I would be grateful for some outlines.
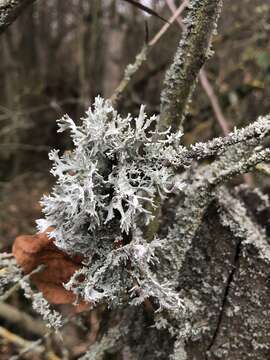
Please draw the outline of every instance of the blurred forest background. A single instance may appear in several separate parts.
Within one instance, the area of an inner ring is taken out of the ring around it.
[[[2,251],[9,251],[13,240],[19,234],[31,234],[35,232],[35,219],[40,217],[39,198],[50,190],[53,180],[48,171],[51,165],[48,159],[48,151],[53,148],[68,149],[71,145],[66,137],[57,135],[56,120],[66,113],[78,121],[97,94],[109,98],[123,76],[125,67],[133,61],[145,42],[145,21],[148,25],[149,37],[153,37],[165,23],[161,20],[147,14],[121,0],[49,0],[39,1],[27,8],[0,38],[0,230],[0,246]],[[211,60],[207,62],[205,70],[230,129],[243,126],[253,121],[260,115],[270,113],[270,2],[265,0],[226,0],[219,25],[219,31],[213,42],[215,53]],[[125,113],[137,113],[141,103],[146,104],[148,113],[158,113],[161,88],[165,71],[172,59],[179,41],[180,30],[176,21],[158,43],[153,46],[147,60],[129,85],[118,105],[118,109]],[[223,134],[203,87],[198,83],[186,125],[185,143],[190,143],[198,140],[205,140]],[[146,3],[167,20],[172,16],[165,1],[151,0]],[[81,349],[74,347],[74,351],[80,353]],[[255,176],[254,181],[263,181]],[[182,2],[176,0],[177,7]]]

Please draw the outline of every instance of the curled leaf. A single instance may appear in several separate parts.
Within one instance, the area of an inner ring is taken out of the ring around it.
[[[31,279],[38,289],[51,304],[73,304],[77,297],[70,291],[66,290],[63,286],[80,266],[81,259],[78,257],[71,257],[56,247],[53,242],[53,239],[48,237],[47,232],[32,235],[22,235],[17,237],[14,242],[12,252],[18,263],[26,274],[30,273],[40,265],[45,264],[45,269],[32,275],[31,274]],[[81,302],[76,310],[85,310],[86,304]]]

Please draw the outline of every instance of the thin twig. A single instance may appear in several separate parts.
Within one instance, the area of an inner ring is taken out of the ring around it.
[[[125,70],[123,79],[120,82],[110,99],[110,100],[114,106],[117,101],[132,79],[136,73],[140,68],[145,61],[146,61],[149,50],[156,44],[169,28],[170,26],[177,18],[185,8],[187,4],[185,0],[178,8],[168,21],[156,34],[148,43],[144,45],[140,52],[137,55],[134,63],[127,66]]]
[[[16,360],[18,359],[27,352],[44,353],[46,350],[45,346],[41,345],[42,341],[42,339],[40,339],[36,341],[30,341],[23,338],[15,334],[1,326],[0,327],[0,336],[5,339],[5,340],[22,348],[22,350],[19,354],[12,357],[11,358],[11,359]],[[60,360],[60,359],[56,354],[51,351],[46,353],[46,356],[48,360]]]
[[[15,116],[28,116],[37,112],[44,110],[52,109],[58,112],[62,112],[62,108],[61,110],[62,105],[71,104],[83,104],[83,100],[81,98],[75,99],[77,98],[68,98],[62,101],[51,100],[49,104],[43,105],[38,106],[26,109],[22,109],[17,111],[14,111],[10,109],[0,105],[0,110],[3,114],[4,115],[0,115],[0,121],[6,120]]]
[[[0,302],[4,302],[5,301],[15,292],[20,288],[20,282],[18,282],[9,289],[2,295],[0,297]],[[30,273],[24,276],[23,279],[26,280],[30,279],[30,277],[34,274],[38,273],[43,270],[44,270],[45,266],[46,265],[40,265]]]
[[[214,92],[213,88],[208,79],[206,71],[203,68],[200,72],[199,77],[200,82],[208,97],[214,113],[216,117],[218,123],[224,135],[228,135],[230,132],[230,128],[228,124],[227,120],[222,112],[218,99]]]
[[[0,296],[0,302],[4,302],[5,301],[14,293],[20,288],[20,286],[19,282],[17,283],[8,289],[4,294]]]
[[[46,326],[41,322],[39,320],[35,319],[28,314],[8,304],[7,304],[0,302],[0,318],[4,319],[8,322],[12,324],[18,325],[24,329],[24,330],[37,335],[40,336],[44,336],[48,330]]]
[[[181,14],[188,4],[187,1],[183,1],[183,2],[178,8],[176,7],[174,12],[169,20],[169,22],[164,25],[153,38],[149,41],[148,46],[150,47],[155,45],[165,33],[169,28],[171,24],[173,24],[174,21],[178,19]]]
[[[36,342],[29,341],[13,333],[1,326],[0,327],[0,336],[9,342],[13,343],[14,344],[23,348],[29,347],[31,345]],[[38,346],[37,346],[35,350],[38,352],[42,352],[42,348]]]

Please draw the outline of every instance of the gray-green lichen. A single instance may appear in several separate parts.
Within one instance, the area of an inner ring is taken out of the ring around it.
[[[175,347],[170,354],[174,358],[185,355],[183,344],[190,339],[197,339],[211,333],[211,328],[198,318],[204,300],[198,291],[190,293],[184,288],[181,279],[189,254],[211,204],[218,199],[220,208],[225,208],[221,221],[222,227],[228,227],[235,238],[246,237],[245,243],[254,244],[263,258],[270,257],[266,239],[261,229],[253,226],[244,209],[236,200],[231,199],[223,184],[234,176],[255,170],[257,163],[270,160],[270,151],[260,145],[270,132],[270,116],[262,117],[246,128],[235,130],[226,137],[186,147],[180,144],[182,133],[159,132],[159,116],[146,116],[143,105],[138,117],[123,117],[112,107],[111,103],[98,97],[79,125],[65,115],[59,122],[60,132],[69,130],[74,144],[73,150],[61,155],[55,150],[49,155],[53,163],[52,174],[58,178],[52,194],[42,200],[44,219],[37,221],[41,230],[54,227],[50,234],[59,248],[71,254],[83,254],[84,258],[81,269],[76,272],[65,286],[93,306],[101,304],[118,309],[144,305],[148,300],[155,311],[155,331],[166,331],[171,341],[175,340]],[[144,238],[144,228],[156,213],[149,211],[149,203],[154,209],[156,193],[160,196],[161,206],[168,204],[171,197],[179,200],[174,204],[174,218],[170,227],[156,234],[151,242]],[[214,292],[214,299],[220,298],[227,291],[226,286],[232,270],[228,270],[220,288],[216,284],[211,290],[211,277],[207,278],[206,294]],[[108,342],[105,337],[103,342],[96,344],[96,351],[101,351]],[[213,158],[206,166],[199,163],[203,158]],[[124,346],[124,340],[119,341]],[[226,220],[230,216],[233,220]]]

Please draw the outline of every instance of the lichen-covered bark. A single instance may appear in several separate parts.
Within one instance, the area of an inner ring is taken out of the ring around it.
[[[239,360],[252,359],[259,360],[268,359],[270,354],[270,323],[269,319],[270,309],[269,298],[270,294],[268,268],[270,263],[257,256],[256,248],[251,245],[249,245],[240,252],[235,272],[229,287],[216,337],[208,353],[207,359],[232,359]]]
[[[181,40],[173,62],[166,75],[164,85],[164,89],[161,96],[161,126],[166,129],[171,126],[172,131],[176,131],[180,127],[181,129],[186,108],[190,99],[200,70],[210,53],[211,38],[216,28],[219,15],[221,10],[222,0],[192,0],[190,12],[186,22],[186,29]]]
[[[103,330],[106,335],[97,347],[98,353],[93,354],[94,346],[85,359],[111,359],[150,360],[155,359],[166,360],[170,359],[185,360],[244,360],[248,359],[259,360],[268,359],[270,354],[270,313],[269,260],[265,256],[270,250],[269,238],[267,234],[269,223],[269,205],[267,197],[256,191],[241,187],[238,191],[221,188],[208,206],[185,257],[177,278],[178,290],[187,303],[193,304],[188,320],[192,328],[190,335],[178,342],[178,349],[175,342],[176,336],[166,329],[158,330],[154,327],[154,312],[145,305],[139,308],[130,307],[118,312],[113,311],[105,315],[106,321]],[[169,206],[167,207],[168,216],[173,217]],[[184,198],[179,198],[179,206],[183,205]],[[262,248],[260,238],[267,240]],[[251,239],[253,232],[252,227],[258,236]],[[167,225],[167,217],[164,213],[165,228]],[[174,202],[171,207],[176,208]],[[230,206],[234,207],[232,212]]]
[[[26,7],[35,1],[36,0],[0,0],[0,34],[4,32],[10,24],[14,23],[13,22],[21,13]]]
[[[216,336],[217,328],[218,328],[224,300],[231,272],[233,271],[239,240],[234,237],[229,230],[223,227],[218,220],[217,213],[217,203],[213,202],[208,209],[205,215],[201,226],[193,240],[193,242],[179,275],[179,289],[185,297],[196,304],[191,320],[195,331],[198,335],[188,340],[186,346],[187,358],[194,359],[203,359],[202,354],[206,354]]]

